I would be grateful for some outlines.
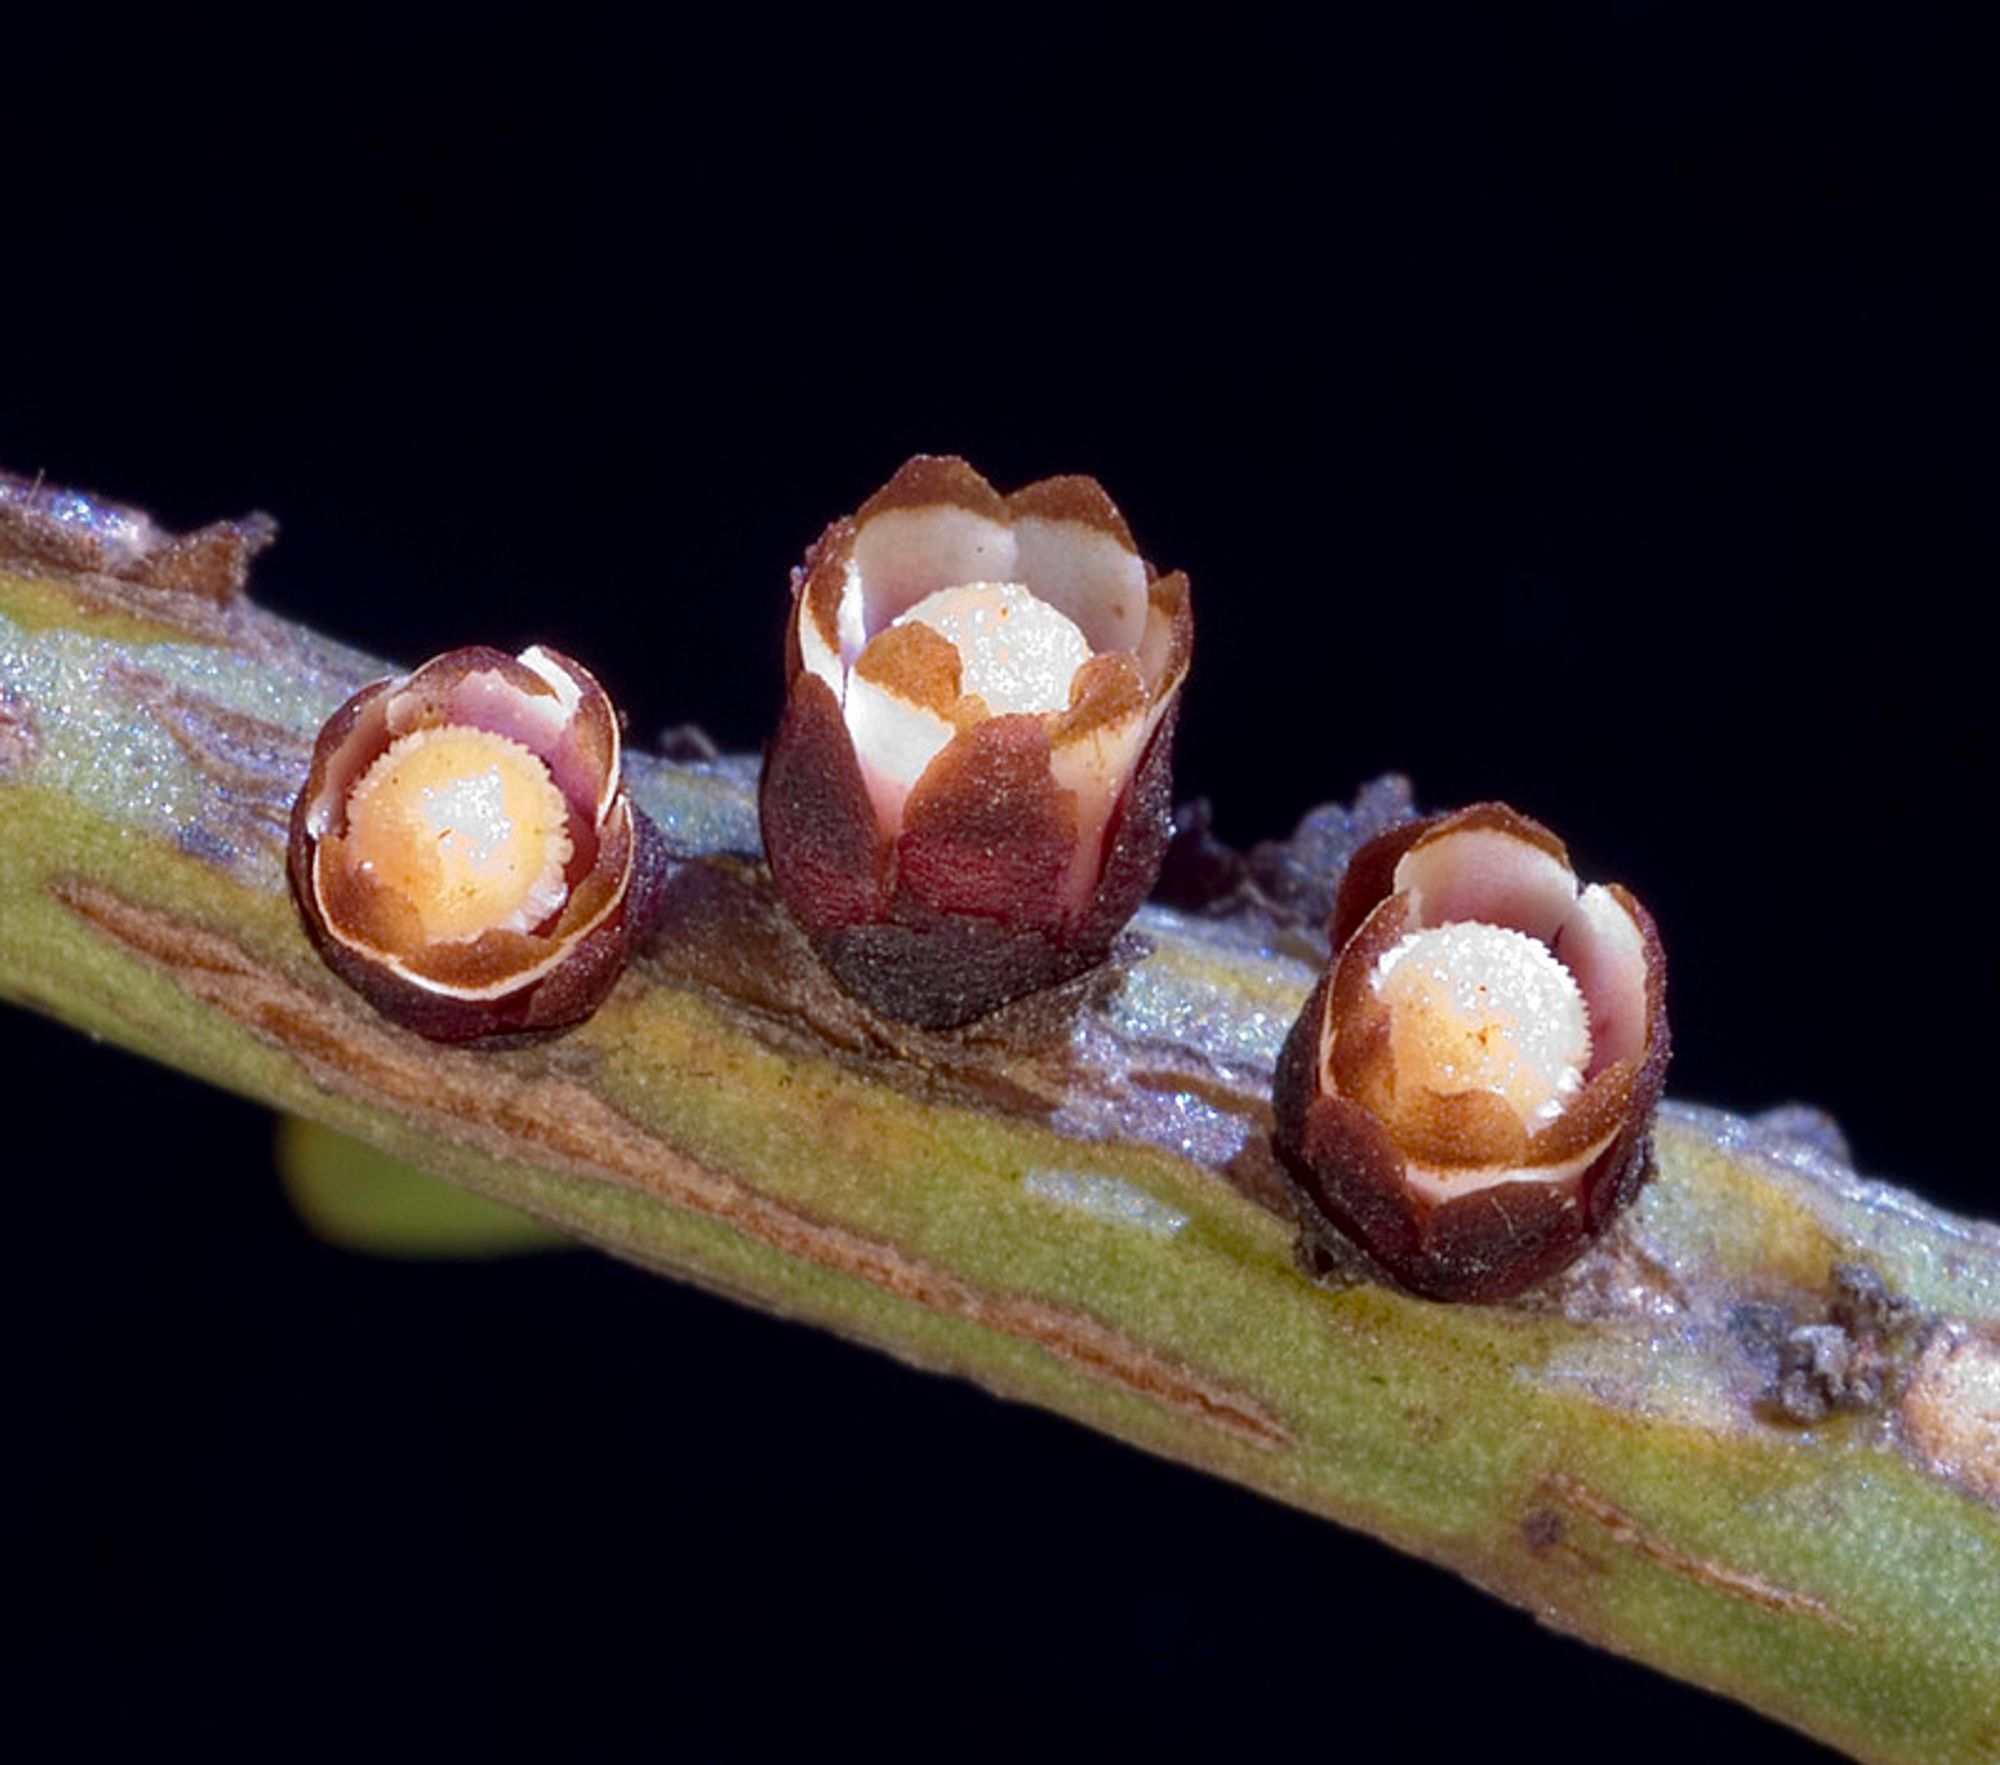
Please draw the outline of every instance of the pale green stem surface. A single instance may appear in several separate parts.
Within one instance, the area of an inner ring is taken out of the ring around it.
[[[1269,1068],[1312,976],[1297,954],[1153,908],[1141,915],[1122,961],[1094,985],[958,1035],[907,1035],[867,1019],[819,978],[762,884],[747,767],[630,762],[632,787],[688,863],[675,922],[590,1026],[549,1048],[499,1055],[436,1050],[385,1024],[319,966],[297,927],[282,878],[283,821],[319,720],[380,667],[229,597],[210,598],[0,561],[0,993],[38,1010],[329,1127],[636,1261],[979,1383],[1368,1532],[1456,1570],[1562,1628],[1748,1703],[1865,1759],[2000,1761],[2000,1236],[1860,1178],[1803,1132],[1676,1105],[1661,1120],[1659,1177],[1627,1223],[1549,1293],[1502,1309],[1427,1305],[1346,1273],[1316,1283],[1298,1267],[1267,1147]],[[1780,1419],[1768,1397],[1774,1369],[1742,1309],[1823,1325],[1838,1264],[1869,1268],[1915,1315],[1893,1338],[1839,1337],[1884,1366],[1882,1400],[1808,1424]]]

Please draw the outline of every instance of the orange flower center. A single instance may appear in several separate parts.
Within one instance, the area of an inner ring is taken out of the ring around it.
[[[347,803],[349,857],[376,885],[404,900],[418,917],[426,942],[470,941],[491,930],[527,931],[558,909],[566,897],[565,868],[572,854],[566,803],[544,762],[516,741],[471,727],[423,729],[395,740],[355,786]]]
[[[1440,1097],[1485,1090],[1502,1098],[1530,1130],[1556,1118],[1580,1086],[1592,1052],[1587,1010],[1571,972],[1539,940],[1513,929],[1463,921],[1413,933],[1384,954],[1376,968],[1374,987],[1391,1012],[1391,1045],[1399,1094],[1416,1087]]]

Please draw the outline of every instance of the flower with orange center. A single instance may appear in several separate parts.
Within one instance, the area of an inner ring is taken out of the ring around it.
[[[766,759],[759,801],[766,849],[778,892],[844,987],[886,1014],[931,1028],[960,1024],[1099,963],[1156,878],[1168,831],[1170,749],[1177,699],[1191,653],[1192,617],[1185,577],[1153,573],[1103,489],[1089,477],[1051,477],[1004,497],[961,459],[917,456],[855,514],[830,526],[795,575],[787,705]]]
[[[1349,1237],[1404,1286],[1434,1299],[1493,1300],[1508,1297],[1572,1262],[1636,1194],[1651,1169],[1651,1125],[1668,1064],[1664,953],[1651,917],[1623,887],[1579,884],[1561,842],[1545,828],[1502,804],[1486,804],[1385,832],[1355,855],[1343,880],[1330,931],[1335,954],[1286,1042],[1275,1084],[1277,1139],[1309,1238]]]
[[[329,966],[387,1016],[434,1040],[515,1043],[558,1033],[590,1016],[615,982],[635,941],[656,917],[665,865],[658,833],[633,806],[621,780],[618,718],[602,687],[580,664],[538,645],[515,657],[479,645],[441,655],[408,676],[375,682],[342,706],[322,730],[292,817],[289,871],[306,930]]]

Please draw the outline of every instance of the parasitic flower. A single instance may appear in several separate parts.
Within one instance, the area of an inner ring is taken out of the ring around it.
[[[598,681],[578,663],[539,645],[516,656],[474,645],[437,657],[409,675],[375,682],[342,705],[321,731],[291,819],[289,875],[306,930],[328,965],[385,1015],[435,1041],[509,1043],[551,1036],[588,1018],[614,985],[635,943],[657,915],[666,861],[657,831],[634,807],[622,781],[618,714]]]
[[[954,1026],[1095,965],[1152,886],[1168,836],[1170,749],[1177,699],[1192,647],[1192,614],[1184,575],[1155,576],[1104,490],[1090,477],[1050,477],[1004,498],[962,459],[918,455],[852,517],[833,523],[795,574],[785,711],[767,756],[759,798],[765,844],[777,890],[839,982],[884,1013],[926,1027]]]
[[[1663,1088],[1669,1048],[1663,949],[1649,914],[1622,886],[1580,886],[1561,842],[1545,827],[1498,803],[1393,828],[1361,848],[1348,867],[1329,928],[1334,954],[1285,1045],[1274,1086],[1278,1141],[1309,1238],[1346,1234],[1405,1287],[1430,1298],[1486,1301],[1506,1298],[1572,1262],[1636,1193],[1652,1169],[1651,1122]]]

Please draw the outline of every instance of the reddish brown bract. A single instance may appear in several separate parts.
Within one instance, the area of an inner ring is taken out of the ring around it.
[[[290,823],[289,877],[308,935],[330,967],[387,1017],[435,1041],[500,1045],[538,1040],[575,1026],[598,1008],[658,913],[667,860],[657,831],[634,807],[621,779],[618,716],[599,683],[578,663],[538,645],[517,656],[475,645],[437,657],[410,675],[376,682],[342,705],[322,730]]]
[[[767,756],[759,798],[765,846],[779,894],[846,989],[888,1015],[929,1028],[958,1025],[1099,963],[1157,875],[1168,831],[1170,750],[1177,700],[1192,646],[1192,615],[1184,576],[1155,576],[1105,492],[1089,477],[1049,478],[1004,498],[961,459],[917,456],[853,516],[833,523],[795,574],[786,709]]]
[[[1636,1194],[1652,1169],[1651,1126],[1669,1059],[1664,953],[1651,917],[1622,887],[1579,886],[1561,842],[1545,828],[1499,803],[1392,829],[1355,854],[1338,898],[1331,928],[1334,955],[1286,1043],[1275,1082],[1277,1141],[1309,1239],[1350,1238],[1400,1284],[1429,1298],[1478,1301],[1504,1300],[1571,1263]]]

